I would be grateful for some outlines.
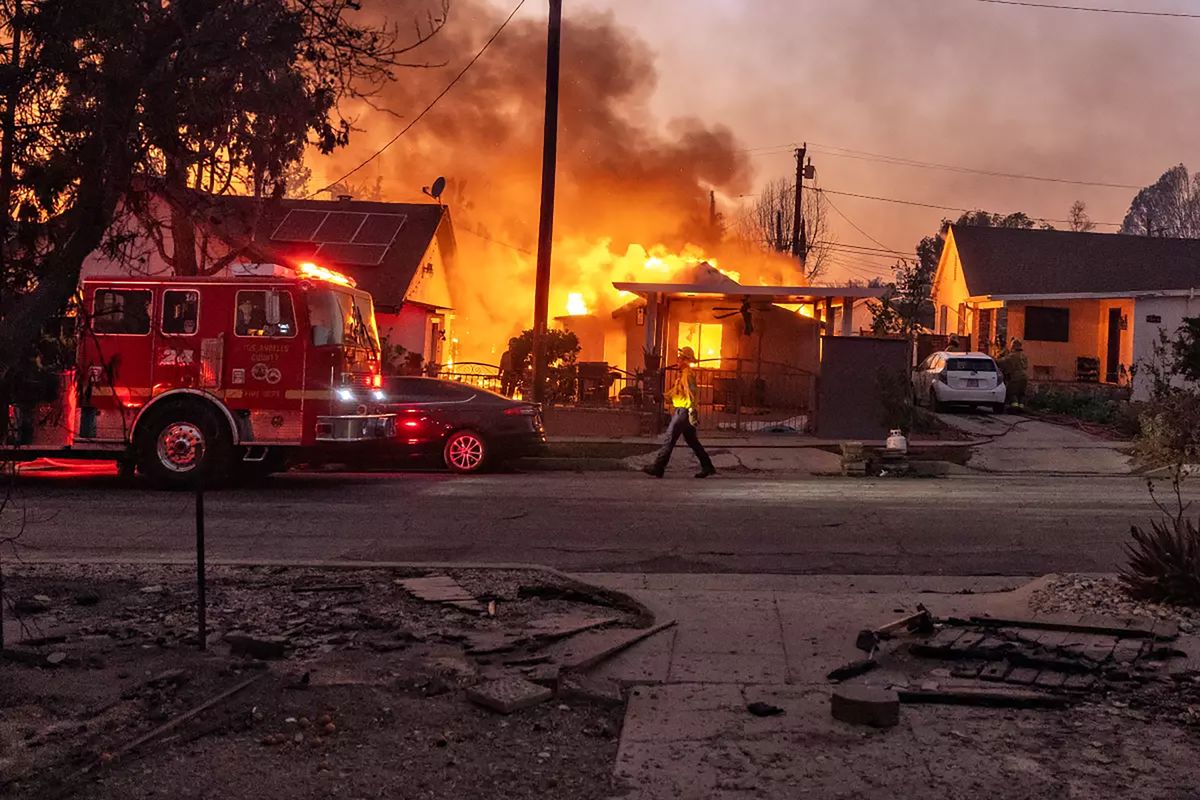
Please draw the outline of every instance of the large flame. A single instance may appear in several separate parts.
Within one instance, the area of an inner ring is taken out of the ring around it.
[[[589,310],[586,302],[583,298],[582,293],[576,292],[569,293],[566,306],[568,315],[573,316],[581,316],[589,314]]]

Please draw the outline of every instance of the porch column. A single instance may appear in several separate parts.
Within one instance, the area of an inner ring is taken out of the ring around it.
[[[650,357],[657,354],[658,302],[658,293],[651,292],[646,295],[646,304],[644,320],[644,343],[643,348],[646,359],[645,367],[649,368]],[[656,369],[662,365],[656,365]]]
[[[824,326],[823,331],[824,335],[830,336],[834,335],[833,318],[833,310],[832,297],[826,296],[824,299]]]
[[[843,307],[841,325],[841,336],[853,336],[853,314],[854,298],[848,297],[842,297]]]

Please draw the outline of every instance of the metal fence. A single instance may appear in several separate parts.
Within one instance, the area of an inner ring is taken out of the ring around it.
[[[768,430],[809,430],[815,403],[816,380],[813,373],[788,364],[750,359],[713,359],[699,362],[695,370],[698,394],[697,405],[701,429],[711,431],[748,432]],[[547,405],[638,410],[650,413],[667,410],[668,402],[664,399],[665,389],[674,379],[677,367],[670,367],[658,374],[630,373],[601,363],[585,362],[551,369],[548,376]],[[437,371],[435,376],[498,392],[505,390],[498,366],[475,362],[450,365]],[[517,377],[514,394],[523,397],[530,395],[530,375]]]

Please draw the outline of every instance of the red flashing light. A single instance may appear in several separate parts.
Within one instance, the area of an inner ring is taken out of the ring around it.
[[[403,422],[404,427],[411,428],[417,428],[420,423],[416,420],[407,420]]]
[[[301,277],[352,287],[356,286],[355,280],[346,275],[310,262],[305,262],[298,265],[297,270]]]
[[[373,388],[378,389],[382,388],[382,374],[377,373],[372,376],[372,384]]]

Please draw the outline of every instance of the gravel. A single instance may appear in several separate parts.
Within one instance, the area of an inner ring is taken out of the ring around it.
[[[1182,633],[1192,634],[1200,630],[1200,608],[1141,601],[1131,599],[1115,577],[1066,574],[1053,577],[1046,587],[1035,592],[1030,601],[1031,611],[1042,614],[1089,613],[1115,617],[1144,617],[1176,621]]]

